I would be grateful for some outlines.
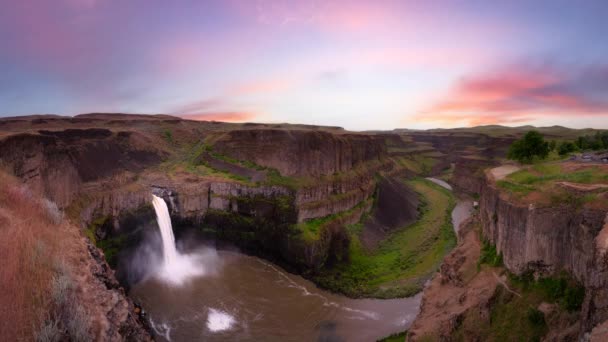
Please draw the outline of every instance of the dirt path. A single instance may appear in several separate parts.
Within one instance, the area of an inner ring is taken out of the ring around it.
[[[510,288],[506,282],[494,272],[492,272],[498,282],[509,292],[521,298],[522,297],[521,294],[518,293]]]
[[[511,165],[504,165],[492,169],[491,168],[490,173],[494,179],[495,180],[499,180],[503,179],[510,174],[515,172],[521,169],[519,166]]]

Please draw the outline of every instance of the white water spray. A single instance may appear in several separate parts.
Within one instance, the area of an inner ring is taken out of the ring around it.
[[[182,254],[177,251],[170,217],[167,205],[163,199],[157,196],[153,195],[152,201],[156,214],[163,245],[163,262],[156,275],[163,280],[175,285],[179,285],[189,278],[205,274],[204,262],[209,258],[212,263],[217,257],[214,251],[201,251],[191,254]]]

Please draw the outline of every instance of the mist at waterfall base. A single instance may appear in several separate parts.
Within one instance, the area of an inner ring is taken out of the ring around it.
[[[132,252],[125,258],[128,263],[127,269],[137,275],[132,278],[130,296],[142,305],[147,314],[156,339],[162,341],[190,341],[194,340],[217,341],[235,340],[244,341],[371,341],[407,329],[418,312],[421,296],[388,300],[366,299],[351,299],[318,289],[315,285],[299,276],[287,273],[276,266],[259,258],[243,254],[233,248],[216,250],[212,241],[202,241],[191,235],[179,235],[175,244],[168,211],[166,204],[161,198],[155,197],[153,201],[158,221],[157,230],[144,235]]]
[[[156,276],[169,283],[176,285],[180,285],[192,278],[204,275],[207,272],[215,271],[218,264],[217,254],[214,249],[207,248],[185,254],[178,252],[176,246],[170,217],[167,205],[162,198],[153,195],[152,201],[157,217],[158,226],[161,233],[163,252],[163,259],[155,273]]]

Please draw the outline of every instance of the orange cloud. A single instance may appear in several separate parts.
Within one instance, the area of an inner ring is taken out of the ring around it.
[[[184,119],[190,120],[201,121],[210,121],[233,122],[243,122],[253,120],[257,115],[251,112],[242,112],[235,111],[231,112],[210,112],[194,114],[177,115]]]
[[[596,115],[608,115],[608,101],[601,95],[602,89],[608,88],[608,74],[603,66],[582,70],[574,70],[553,65],[540,67],[520,65],[516,67],[484,73],[462,79],[442,98],[422,112],[414,116],[415,119],[438,122],[446,124],[466,124],[470,125],[512,123],[520,123],[533,120],[541,116]]]

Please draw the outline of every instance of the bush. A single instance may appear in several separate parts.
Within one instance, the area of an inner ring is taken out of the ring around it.
[[[568,287],[565,291],[564,296],[560,303],[564,308],[570,312],[572,312],[580,310],[585,296],[585,290],[583,286],[578,285],[573,287]]]
[[[574,152],[578,150],[578,148],[574,143],[566,141],[562,142],[561,142],[558,148],[558,153],[560,156],[564,156],[570,153]]]
[[[48,218],[53,224],[57,225],[61,223],[63,221],[64,217],[63,212],[57,207],[56,203],[47,199],[43,199],[41,202],[46,212]]]
[[[540,290],[548,301],[559,304],[562,308],[570,312],[579,311],[582,305],[585,295],[585,288],[574,280],[567,274],[563,273],[558,276],[541,278],[536,281],[535,282],[531,272],[528,272],[514,280],[518,281],[525,288],[533,287]]]
[[[46,319],[41,325],[37,333],[35,338],[37,342],[56,342],[61,340],[63,334],[60,327],[59,321],[54,319]]]
[[[173,138],[172,131],[168,130],[164,130],[166,131],[163,131],[163,136],[167,142],[172,143],[173,143]]]
[[[72,304],[69,308],[69,315],[68,319],[66,323],[66,330],[72,341],[79,342],[85,342],[91,340],[91,336],[89,332],[89,328],[90,324],[87,313],[83,307],[79,304],[72,302]]]
[[[484,241],[482,246],[480,258],[478,264],[479,265],[483,264],[487,264],[493,267],[498,267],[503,265],[502,255],[497,253],[495,246],[488,241]]]
[[[73,341],[80,342],[91,341],[91,336],[89,331],[90,327],[89,316],[86,311],[78,301],[75,294],[76,287],[70,274],[66,266],[60,263],[56,275],[53,279],[52,288],[52,293],[54,308],[52,313],[54,320],[48,321],[48,327],[44,326],[44,336],[50,336],[54,324],[57,327]]]
[[[529,308],[528,312],[527,313],[527,317],[530,322],[533,326],[540,327],[544,326],[546,325],[545,318],[543,312],[542,312],[535,308]]]
[[[511,159],[519,161],[523,163],[531,163],[535,157],[540,159],[544,159],[548,156],[550,148],[549,143],[545,141],[542,135],[536,131],[530,131],[521,139],[516,141],[510,146],[507,157]]]

